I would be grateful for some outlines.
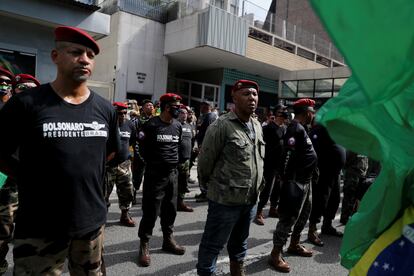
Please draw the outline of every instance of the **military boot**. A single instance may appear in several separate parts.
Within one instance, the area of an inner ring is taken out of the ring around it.
[[[271,206],[269,210],[268,217],[275,218],[279,218],[280,214],[279,215],[278,209],[277,207]]]
[[[288,246],[287,252],[294,255],[305,257],[312,257],[313,255],[313,254],[312,250],[310,250],[306,249],[303,245],[300,244],[300,235],[298,236],[294,236],[292,235],[289,247]]]
[[[131,217],[128,209],[122,209],[121,212],[120,223],[125,226],[130,227],[135,227],[136,223],[135,222]]]
[[[194,211],[193,208],[188,205],[185,204],[182,198],[178,198],[177,201],[177,211],[182,212],[192,212]]]
[[[177,243],[173,237],[172,234],[164,234],[163,240],[162,249],[163,250],[170,253],[177,255],[183,255],[185,252],[185,248],[177,244]]]
[[[243,261],[237,262],[239,261],[230,261],[230,275],[233,276],[245,276],[245,270]]]
[[[324,244],[322,240],[320,238],[317,231],[317,227],[315,223],[310,223],[309,225],[308,236],[308,240],[313,244],[317,246],[323,246]]]
[[[138,261],[140,266],[147,267],[151,264],[150,263],[149,244],[148,241],[145,242],[141,240],[140,242],[139,255]]]
[[[268,263],[278,271],[281,272],[286,273],[290,272],[290,267],[288,263],[283,259],[282,254],[282,249],[279,249],[275,247],[273,247],[273,249],[271,252],[270,258]]]
[[[262,210],[258,210],[256,214],[256,216],[254,220],[255,223],[259,225],[263,225],[265,224],[264,219],[264,215]]]
[[[332,225],[332,221],[330,220],[326,220],[328,221],[324,221],[322,226],[321,229],[321,233],[325,235],[328,235],[338,237],[342,237],[343,235],[343,233],[339,231],[335,228]]]

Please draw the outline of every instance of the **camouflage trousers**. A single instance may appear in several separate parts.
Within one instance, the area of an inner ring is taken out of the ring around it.
[[[77,276],[85,275],[92,276],[104,275],[104,268],[102,265],[102,256],[104,237],[104,227],[102,226],[99,230],[78,239],[64,238],[58,240],[46,239],[35,239],[31,238],[23,239],[15,239],[13,252],[14,258],[14,276],[20,276],[45,275],[49,276],[56,275],[61,275],[63,271],[65,259],[68,258],[68,266],[70,275]]]
[[[362,177],[357,173],[353,171],[349,170],[345,170],[344,173],[343,197],[342,201],[341,214],[341,219],[340,217],[341,222],[347,222],[350,216],[352,216],[355,211],[355,207],[357,200],[357,196],[358,186]]]
[[[179,163],[177,168],[178,170],[178,198],[180,199],[184,199],[185,195],[188,191],[188,180],[190,173],[190,160],[186,160],[185,162]]]
[[[106,177],[105,182],[106,187],[105,191],[106,197],[105,197],[108,207],[109,205],[109,198],[112,191],[115,184],[119,201],[119,206],[121,210],[127,210],[130,208],[133,198],[133,188],[131,166],[131,160],[127,160],[114,167],[107,167]]]
[[[12,238],[14,226],[14,221],[16,213],[18,206],[18,197],[17,186],[15,182],[8,179],[4,186],[0,191],[0,267],[0,275],[6,271],[3,270],[7,270],[7,263],[5,260],[7,254],[9,250],[9,246],[8,245]]]
[[[282,250],[284,245],[285,245],[290,234],[292,232],[292,237],[300,237],[301,233],[305,227],[308,220],[311,212],[312,206],[310,199],[311,188],[309,186],[306,193],[303,197],[302,206],[298,217],[291,215],[287,213],[280,213],[280,217],[275,230],[273,234],[273,243],[276,248]],[[292,231],[293,226],[293,233]]]

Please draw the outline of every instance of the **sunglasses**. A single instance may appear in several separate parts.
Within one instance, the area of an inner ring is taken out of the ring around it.
[[[6,79],[0,78],[0,83],[4,83],[10,85],[12,84],[12,80],[8,79]]]

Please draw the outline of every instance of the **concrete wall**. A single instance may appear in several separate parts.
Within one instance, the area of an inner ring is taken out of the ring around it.
[[[106,50],[96,59],[102,62],[102,66],[94,77],[94,80],[108,82],[114,80],[115,88],[115,100],[125,100],[127,93],[132,93],[150,95],[155,99],[166,92],[168,68],[168,60],[164,55],[164,47],[165,25],[157,22],[120,11],[112,15],[111,32],[110,36],[102,40],[102,45]]]
[[[293,54],[286,51],[251,38],[247,38],[247,44],[246,57],[279,67],[280,68],[291,71],[296,70],[312,69],[323,68],[327,68],[327,67],[312,61]]]
[[[49,27],[41,26],[34,24],[28,24],[24,21],[16,20],[15,18],[2,16],[0,19],[0,33],[3,34],[0,39],[0,48],[8,50],[19,51],[35,54],[36,56],[36,76],[41,83],[51,82],[56,76],[56,70],[55,66],[52,62],[50,56],[51,49],[54,47],[54,39],[53,28]]]
[[[198,14],[192,14],[194,15],[187,16],[168,23],[166,24],[165,39],[165,48],[164,52],[167,56],[169,54],[194,48],[198,46]]]
[[[12,15],[18,20],[22,19],[42,25],[64,25],[75,26],[83,29],[89,32],[93,33],[93,35],[99,38],[108,34],[109,32],[109,24],[110,16],[106,14],[91,11],[69,6],[68,4],[52,3],[55,1],[11,0],[0,0],[0,11],[4,13]]]

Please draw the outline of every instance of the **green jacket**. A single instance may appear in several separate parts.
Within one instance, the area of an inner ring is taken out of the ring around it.
[[[265,144],[263,139],[262,128],[258,120],[252,118],[253,127],[255,132],[255,140],[253,141],[248,135],[243,125],[234,112],[230,112],[221,116],[213,123],[209,127],[206,133],[198,159],[198,176],[201,187],[207,189],[207,197],[211,200],[226,205],[235,205],[252,204],[256,203],[258,195],[262,189],[263,173],[263,164],[265,149]]]

